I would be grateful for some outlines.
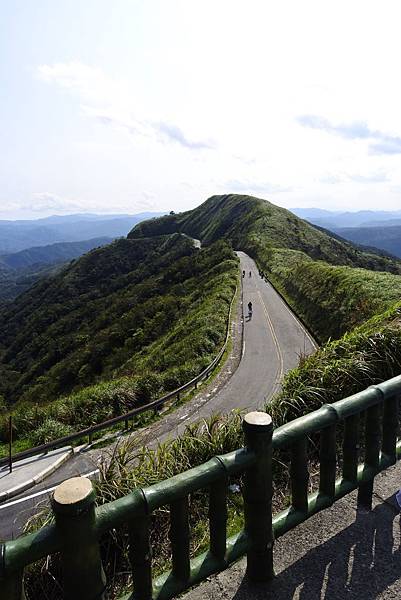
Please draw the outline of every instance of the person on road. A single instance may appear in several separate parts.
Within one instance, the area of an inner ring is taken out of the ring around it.
[[[252,304],[251,300],[248,304],[248,311],[251,316],[252,313]]]
[[[245,276],[245,270],[243,270],[242,275],[244,279]]]
[[[249,277],[251,277],[251,271],[249,271]]]

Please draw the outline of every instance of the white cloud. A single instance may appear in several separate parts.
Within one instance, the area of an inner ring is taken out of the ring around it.
[[[25,210],[38,213],[51,211],[64,212],[69,212],[79,210],[85,210],[86,204],[70,200],[48,192],[39,192],[33,194],[33,198],[29,201],[21,202],[19,206],[19,210]]]
[[[25,64],[32,64],[32,56],[48,57],[35,71],[35,81],[30,83],[41,102],[25,102],[14,121],[21,124],[18,144],[13,142],[19,128],[12,124],[12,143],[3,149],[3,170],[11,173],[8,180],[0,174],[0,188],[10,207],[21,197],[30,198],[35,190],[55,190],[62,199],[94,210],[135,211],[146,199],[143,194],[153,194],[156,208],[179,211],[193,207],[215,192],[231,191],[255,193],[287,206],[318,206],[343,209],[384,207],[397,208],[400,204],[401,174],[399,163],[401,148],[401,84],[399,80],[399,3],[394,0],[379,5],[371,0],[339,1],[329,4],[317,0],[269,2],[229,0],[194,2],[151,0],[143,3],[132,2],[114,3],[112,12],[93,11],[88,22],[81,21],[86,3],[78,3],[70,23],[57,22],[58,8],[52,12],[56,27],[70,31],[68,47],[54,38],[54,29],[33,32],[32,41],[26,39]],[[17,77],[26,76],[26,71],[16,68]],[[303,127],[296,120],[304,114]],[[10,106],[24,103],[7,101]],[[28,53],[34,43],[36,52]],[[86,28],[86,37],[79,35]]]
[[[125,131],[134,138],[140,136],[164,143],[174,143],[186,149],[193,150],[207,150],[215,148],[215,143],[210,139],[202,139],[194,137],[183,131],[180,126],[162,119],[152,119],[144,114],[140,116],[132,107],[136,103],[132,88],[127,81],[109,79],[101,69],[83,64],[78,62],[52,64],[38,66],[38,75],[45,82],[55,84],[77,95],[81,103],[81,108],[84,114],[97,120],[100,124]]]
[[[220,187],[224,188],[226,190],[236,193],[247,193],[245,194],[256,193],[273,194],[277,193],[290,192],[291,188],[272,183],[267,181],[247,180],[232,179],[222,183]]]

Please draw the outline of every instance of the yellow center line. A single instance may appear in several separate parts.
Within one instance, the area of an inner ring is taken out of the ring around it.
[[[258,289],[258,293],[269,328],[274,342],[277,354],[279,361],[279,373],[278,380],[280,381],[284,373],[283,357],[276,333],[271,319],[264,301],[260,291]]]

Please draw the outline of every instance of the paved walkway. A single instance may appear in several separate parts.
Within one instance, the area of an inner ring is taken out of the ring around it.
[[[0,467],[0,502],[7,500],[34,486],[52,473],[72,456],[73,452],[72,447],[66,447],[41,455],[32,457],[13,463],[13,470],[10,474],[8,466]]]
[[[356,509],[356,491],[335,503],[332,507],[318,514],[277,540],[274,547],[274,561],[276,577],[270,584],[251,584],[245,576],[246,560],[242,559],[229,569],[215,576],[182,596],[180,600],[308,600],[379,599],[388,600],[401,598],[401,556],[400,513],[394,496],[401,486],[401,463],[381,473],[376,479],[373,508],[370,512]]]

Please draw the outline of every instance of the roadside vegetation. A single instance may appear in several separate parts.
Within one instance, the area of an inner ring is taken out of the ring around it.
[[[333,402],[400,373],[401,357],[401,301],[383,313],[369,320],[338,340],[329,342],[311,356],[302,360],[300,366],[288,373],[283,382],[282,389],[265,409],[272,416],[275,428],[293,419],[315,410],[325,403]],[[102,504],[127,494],[136,487],[144,487],[168,478],[205,462],[214,456],[232,451],[242,446],[242,416],[237,410],[227,415],[216,415],[206,420],[190,425],[180,437],[161,444],[155,449],[140,447],[135,436],[119,443],[103,462],[100,481],[96,484],[98,504]],[[131,583],[128,553],[128,538],[124,528],[109,533],[102,541],[102,555],[110,587],[110,598],[117,598]],[[163,507],[152,515],[151,529],[154,575],[160,574],[171,567],[171,552],[168,535],[169,525],[169,507]],[[45,570],[40,563],[29,570],[27,581],[29,599],[46,598],[54,600],[59,598],[59,560],[55,557],[48,561]],[[208,548],[208,499],[206,490],[190,495],[191,556],[195,556]],[[277,512],[289,504],[289,458],[286,452],[275,452],[273,456],[273,478],[274,484],[273,511]],[[228,497],[228,536],[237,532],[243,527],[242,481],[241,477],[231,479]],[[44,511],[29,524],[29,530],[49,521],[49,511]],[[310,460],[315,461],[318,449],[318,438],[310,446]],[[311,473],[311,486],[317,482]]]
[[[335,266],[323,261],[313,260],[302,252],[284,249],[274,249],[269,252],[261,251],[258,255],[260,268],[267,274],[268,278],[296,312],[321,343],[331,339],[336,339],[373,316],[388,308],[401,298],[401,276],[393,273],[346,266]]]

